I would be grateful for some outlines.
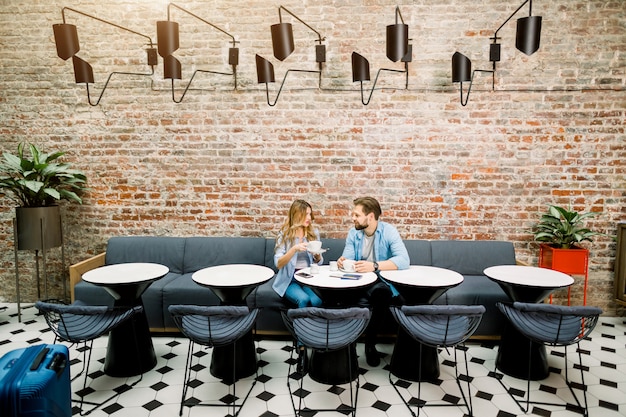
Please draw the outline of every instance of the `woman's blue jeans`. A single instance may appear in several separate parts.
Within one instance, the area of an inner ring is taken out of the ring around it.
[[[298,282],[292,281],[286,290],[285,294],[285,298],[294,304],[299,308],[310,307],[319,307],[322,305],[322,301],[320,297],[310,288],[306,286],[301,286]]]

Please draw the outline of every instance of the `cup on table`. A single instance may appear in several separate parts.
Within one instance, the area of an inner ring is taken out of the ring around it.
[[[356,272],[355,269],[355,261],[353,260],[346,259],[344,260],[343,261],[343,267],[342,269],[347,272]]]
[[[320,241],[309,241],[307,245],[307,250],[314,253],[316,252],[320,252],[322,246],[322,242]]]
[[[316,274],[320,272],[320,266],[316,263],[312,263],[310,266],[310,273],[312,274]]]
[[[338,266],[337,261],[330,261],[329,263],[329,267],[330,271],[338,271]]]

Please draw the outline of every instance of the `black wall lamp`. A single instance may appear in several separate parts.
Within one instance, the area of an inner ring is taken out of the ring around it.
[[[62,9],[63,24],[53,24],[53,29],[57,53],[61,59],[66,60],[71,57],[74,69],[75,81],[77,84],[84,83],[86,84],[87,95],[89,104],[96,107],[100,102],[107,87],[111,79],[114,74],[133,75],[150,76],[154,74],[154,66],[158,64],[157,53],[152,41],[150,37],[132,30],[77,10],[66,7]],[[93,68],[90,64],[76,55],[80,50],[77,29],[76,25],[66,24],[65,11],[71,11],[78,14],[145,38],[148,40],[147,57],[147,63],[151,68],[150,73],[118,72],[116,71],[109,74],[100,95],[95,103],[92,103],[90,93],[89,84],[94,82]]]
[[[190,87],[193,80],[197,73],[207,73],[230,76],[234,76],[234,89],[237,89],[237,68],[239,56],[239,49],[235,47],[237,42],[233,36],[222,29],[187,10],[173,3],[169,3],[167,11],[168,15],[168,21],[157,21],[157,36],[158,54],[163,58],[164,70],[164,79],[171,79],[172,100],[177,103],[181,103]],[[198,69],[192,75],[180,98],[176,100],[174,92],[175,88],[173,80],[182,78],[182,69],[180,61],[172,55],[179,47],[179,27],[178,23],[170,20],[170,8],[172,7],[186,13],[219,31],[231,38],[232,45],[229,49],[228,60],[233,69],[233,73],[228,73]]]
[[[266,89],[267,105],[275,106],[282,91],[286,78],[290,72],[315,73],[319,74],[318,81],[318,87],[321,88],[321,83],[323,63],[326,61],[326,46],[321,43],[325,40],[320,33],[283,6],[279,6],[279,23],[271,26],[272,45],[275,58],[284,61],[295,49],[293,33],[293,28],[291,23],[283,23],[281,11],[282,9],[312,31],[317,35],[315,54],[318,65],[318,70],[287,69],[274,102],[270,102],[268,84],[275,82],[274,66],[271,62],[257,54],[255,58],[257,73],[257,79],[259,84],[265,83]]]
[[[355,52],[352,53],[352,74],[353,82],[360,81],[361,97],[362,105],[368,105],[370,101],[379,76],[382,71],[405,73],[406,77],[405,88],[408,88],[408,63],[412,61],[412,46],[409,45],[408,28],[401,15],[399,7],[397,5],[395,13],[396,24],[386,26],[386,55],[391,61],[396,62],[399,60],[404,63],[405,69],[403,70],[380,68],[377,73],[367,101],[364,99],[363,81],[370,81],[370,72],[369,61],[361,55]],[[402,22],[398,24],[398,18]]]
[[[492,63],[492,70],[471,70],[471,61],[465,56],[456,51],[452,58],[452,83],[460,82],[460,97],[461,105],[464,106],[468,103],[475,72],[484,72],[492,74],[492,91],[495,90],[495,79],[496,63],[500,61],[501,57],[501,46],[498,42],[499,38],[498,33],[513,17],[519,11],[529,2],[529,16],[521,18],[517,20],[516,36],[516,48],[527,55],[531,55],[539,49],[542,18],[541,16],[532,16],[532,0],[525,0],[505,21],[495,32],[490,45],[490,49],[489,58]],[[463,99],[463,82],[470,82],[465,101]]]

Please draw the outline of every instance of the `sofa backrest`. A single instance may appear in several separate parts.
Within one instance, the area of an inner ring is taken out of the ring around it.
[[[442,240],[440,241],[431,241],[432,259],[432,266],[440,267],[452,270],[464,275],[484,275],[483,270],[488,267],[496,265],[513,265],[516,263],[514,246],[512,242],[502,241],[478,241]]]
[[[175,237],[133,236],[126,236],[122,237],[113,237],[108,240],[105,258],[105,265],[132,262],[158,263],[168,267],[172,273],[182,273],[184,264],[183,259],[186,238]]]
[[[404,240],[405,248],[406,246],[409,256],[411,265],[420,265],[431,266],[432,262],[432,257],[431,242],[426,240]]]
[[[207,267],[226,264],[250,264],[265,265],[265,253],[266,239],[258,237],[187,237],[184,253],[184,273],[191,273]]]

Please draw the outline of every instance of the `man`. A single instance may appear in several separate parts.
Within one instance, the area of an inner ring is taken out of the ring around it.
[[[408,269],[410,264],[408,252],[396,228],[389,224],[379,220],[381,209],[379,202],[371,197],[363,197],[353,200],[354,206],[351,216],[355,226],[349,230],[342,256],[338,260],[338,266],[342,269],[344,259],[356,260],[355,269],[357,273],[373,272],[377,273],[383,270]],[[398,291],[394,287],[379,276],[377,282],[367,290],[365,304],[373,310],[369,325],[365,332],[365,354],[368,365],[375,367],[380,364],[380,356],[375,346],[377,334],[382,330],[382,322],[391,302],[398,303],[400,299]]]

